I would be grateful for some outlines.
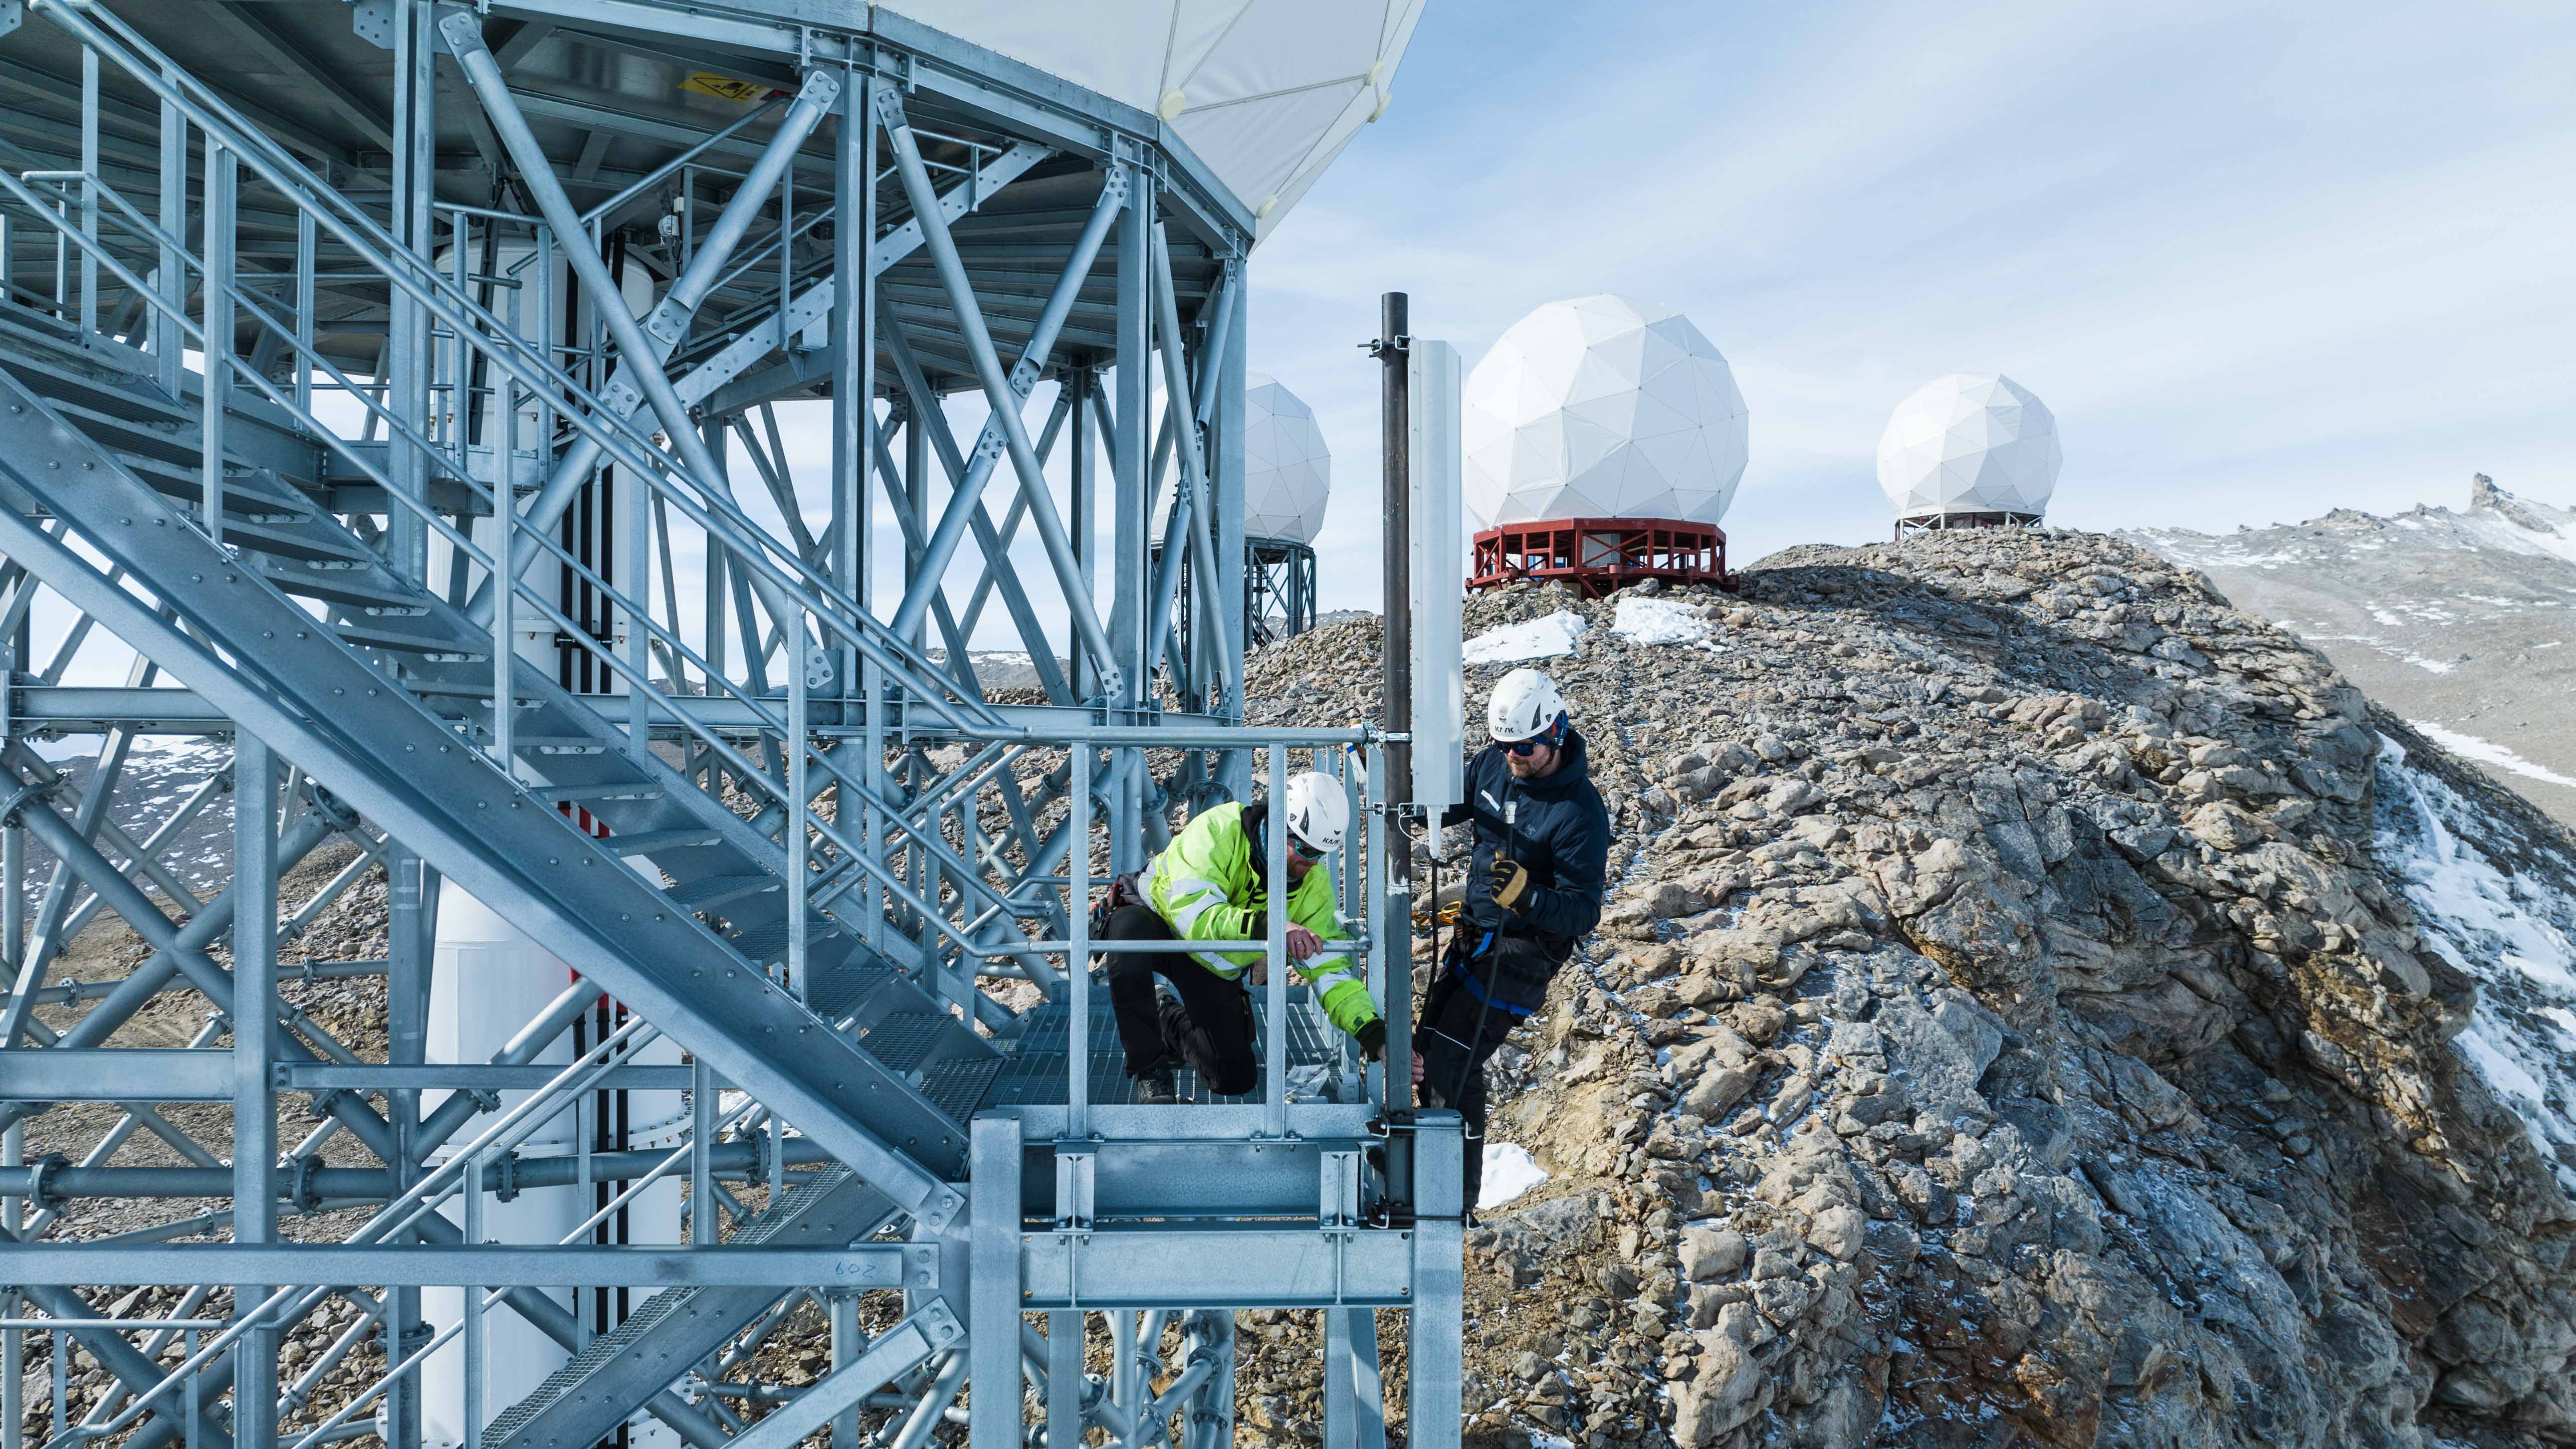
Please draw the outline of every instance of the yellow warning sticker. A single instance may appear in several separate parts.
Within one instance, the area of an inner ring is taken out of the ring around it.
[[[681,89],[706,94],[733,101],[744,102],[759,100],[771,93],[772,88],[768,85],[702,71],[693,73],[681,83]]]

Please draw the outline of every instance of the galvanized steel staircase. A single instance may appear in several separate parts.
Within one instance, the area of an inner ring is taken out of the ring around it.
[[[787,850],[535,667],[517,661],[512,678],[517,785],[490,763],[491,631],[398,574],[325,506],[325,450],[281,412],[249,398],[228,411],[221,553],[199,529],[198,400],[164,393],[143,354],[11,306],[0,313],[0,549],[419,852],[434,866],[810,1135],[898,1208],[935,1230],[959,1208],[969,1115],[1003,1064],[997,1050],[898,967],[818,910],[808,936],[810,1008],[771,981],[763,968],[788,954]],[[39,522],[51,517],[159,601],[139,599]],[[577,805],[610,832],[604,840],[577,828],[560,806]]]
[[[527,1397],[499,1413],[484,1430],[483,1449],[584,1449],[608,1436],[646,1401],[753,1324],[783,1295],[768,1287],[672,1287],[643,1302],[619,1327],[595,1339]],[[894,1204],[846,1169],[834,1165],[790,1189],[776,1206],[736,1233],[732,1243],[816,1247],[869,1237],[898,1216]]]

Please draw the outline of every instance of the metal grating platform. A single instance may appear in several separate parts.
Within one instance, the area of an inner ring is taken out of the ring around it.
[[[1071,1012],[1065,1005],[1050,1003],[1029,1012],[1018,1054],[1004,1061],[982,1101],[985,1106],[1055,1105],[1066,1101],[1066,1052]],[[1132,1103],[1134,1083],[1127,1073],[1114,1017],[1101,992],[1096,993],[1090,1030],[1090,1099],[1094,1104],[1115,1105]],[[1292,1068],[1330,1063],[1336,1057],[1329,1027],[1301,1000],[1302,988],[1293,988],[1287,1027],[1289,1064]],[[1266,1076],[1242,1096],[1212,1096],[1201,1091],[1196,1073],[1185,1066],[1176,1073],[1176,1086],[1185,1100],[1201,1102],[1259,1102],[1264,1096]],[[1255,1000],[1256,1043],[1267,1041],[1267,1006]]]

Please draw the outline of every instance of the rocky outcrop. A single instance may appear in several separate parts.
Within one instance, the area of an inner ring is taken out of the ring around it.
[[[1628,644],[1613,630],[1619,604],[1530,589],[1470,600],[1470,631],[1568,608],[1589,618],[1576,655],[1549,666],[1572,699],[1620,831],[1605,925],[1495,1067],[1496,1136],[1528,1147],[1552,1177],[1471,1234],[1470,1431],[1497,1441],[1540,1431],[1592,1445],[2383,1445],[2576,1443],[2576,1205],[2576,1149],[2562,1165],[2453,1047],[2477,997],[2477,955],[2431,939],[2374,845],[2383,720],[2317,653],[2230,607],[2200,577],[2119,541],[2055,531],[1926,535],[1873,549],[1794,549],[1747,573],[1742,595],[1674,594],[1708,629],[1700,643]],[[1375,624],[1358,620],[1257,654],[1249,694],[1267,719],[1347,721],[1374,689]],[[2524,807],[2529,870],[2570,873],[2576,845]],[[2465,769],[2450,784],[2496,793]]]
[[[2375,701],[2472,759],[2492,777],[2576,828],[2576,720],[2564,703],[2576,685],[2576,651],[2567,648],[2566,613],[2576,601],[2576,511],[2513,493],[2479,473],[2470,479],[2466,509],[2426,506],[2387,516],[2341,508],[2307,521],[2212,536],[2174,527],[2140,531],[2134,538],[2182,565],[2203,570],[2222,593],[2247,612],[2276,621],[2316,648]]]

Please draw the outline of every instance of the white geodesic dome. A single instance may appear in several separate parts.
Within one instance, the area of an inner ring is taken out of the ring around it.
[[[1611,294],[1545,304],[1506,330],[1475,368],[1465,388],[1462,420],[1464,502],[1479,526],[1578,517],[1673,519],[1715,525],[1723,518],[1747,464],[1747,408],[1724,357],[1688,319],[1671,309]]]
[[[1939,378],[1897,405],[1878,448],[1878,477],[1900,520],[1964,513],[2043,514],[2061,469],[2062,457],[2054,416],[2030,391],[2000,375],[1962,373]]]
[[[1121,0],[1111,4],[1033,4],[1026,0],[887,0],[884,7],[1143,111],[1158,114],[1255,216],[1256,236],[1265,236],[1363,126],[1388,106],[1395,74],[1425,0]]]
[[[1329,498],[1330,454],[1312,408],[1268,374],[1246,373],[1244,445],[1244,531],[1247,538],[1311,542],[1322,526]],[[1161,543],[1169,513],[1172,486],[1168,478],[1155,500],[1149,520],[1152,541]]]

